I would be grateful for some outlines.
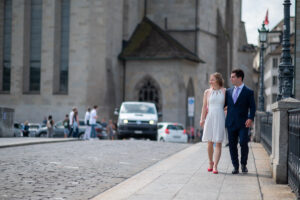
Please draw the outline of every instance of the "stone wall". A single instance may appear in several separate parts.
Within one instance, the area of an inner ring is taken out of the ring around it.
[[[2,107],[0,107],[0,137],[13,137],[14,135],[13,129],[14,117],[14,109]]]
[[[28,47],[26,40],[28,33],[28,27],[29,19],[26,17],[28,13],[25,6],[26,0],[21,1],[13,1],[12,44],[11,90],[9,94],[0,94],[0,100],[3,105],[14,108],[16,115],[16,121],[21,122],[28,120],[31,122],[41,122],[44,116],[52,115],[55,121],[62,120],[67,112],[68,114],[73,106],[77,106],[79,110],[79,116],[83,119],[85,111],[88,106],[99,105],[101,116],[112,116],[115,105],[122,101],[122,85],[121,81],[122,69],[121,64],[118,59],[118,55],[121,51],[122,45],[122,27],[123,7],[121,1],[75,0],[71,0],[70,15],[70,32],[68,93],[64,94],[59,93],[57,89],[59,80],[58,59],[60,22],[59,13],[60,1],[56,0],[43,0],[42,42],[41,69],[41,91],[37,94],[26,91],[23,86],[27,82],[28,76],[26,69],[28,68]]]

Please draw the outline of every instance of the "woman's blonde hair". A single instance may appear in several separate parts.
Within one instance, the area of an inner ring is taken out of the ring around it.
[[[224,83],[224,80],[221,74],[217,72],[214,73],[210,75],[213,76],[216,78],[216,81],[220,87],[223,87]]]

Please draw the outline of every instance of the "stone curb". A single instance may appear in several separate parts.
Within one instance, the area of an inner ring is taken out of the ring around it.
[[[22,142],[22,141],[16,143],[6,144],[0,144],[0,148],[5,148],[21,146],[33,145],[40,144],[52,143],[67,142],[76,141],[80,141],[82,140],[75,139],[71,138],[73,139],[59,139],[45,140],[31,141],[25,142],[27,141]],[[1,141],[1,137],[0,139]]]

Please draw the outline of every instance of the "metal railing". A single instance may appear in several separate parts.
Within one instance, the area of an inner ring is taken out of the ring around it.
[[[288,183],[299,199],[300,197],[300,109],[289,110],[289,134],[288,132],[289,141],[288,164]]]
[[[261,117],[261,142],[268,153],[270,155],[272,152],[272,120],[273,114],[268,112],[267,111],[266,115]]]

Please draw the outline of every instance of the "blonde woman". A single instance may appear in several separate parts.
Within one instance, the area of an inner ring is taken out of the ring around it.
[[[224,81],[221,74],[216,72],[210,75],[210,81],[209,79],[210,88],[205,91],[203,96],[203,104],[200,123],[200,126],[204,128],[202,141],[209,143],[207,148],[208,152],[209,164],[208,171],[211,172],[211,170],[214,174],[218,174],[218,164],[220,159],[221,153],[222,143],[225,137],[225,115],[224,110],[226,89],[223,87]],[[214,152],[213,144],[216,144]]]

